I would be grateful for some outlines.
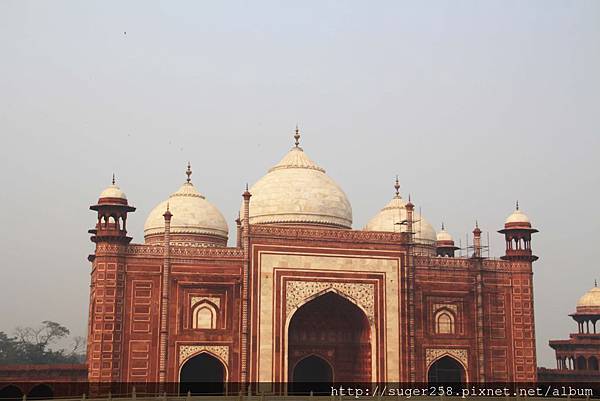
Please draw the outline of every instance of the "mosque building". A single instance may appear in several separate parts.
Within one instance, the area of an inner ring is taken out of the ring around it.
[[[579,332],[570,334],[570,338],[565,340],[551,340],[548,345],[555,350],[556,358],[556,369],[539,368],[540,380],[547,382],[565,382],[570,383],[577,382],[600,383],[600,377],[600,289],[595,281],[595,285],[578,300],[575,312],[570,315],[577,323]]]
[[[144,222],[144,243],[132,243],[125,226],[135,208],[114,181],[90,208],[98,213],[95,228],[90,230],[96,251],[90,256],[91,276],[87,365],[90,382],[213,382],[226,389],[228,383],[379,382],[529,382],[537,380],[533,296],[531,234],[538,232],[518,206],[499,231],[506,239],[506,252],[499,260],[483,256],[480,227],[474,227],[472,253],[462,257],[454,254],[458,248],[444,226],[439,232],[400,194],[398,180],[390,198],[363,228],[352,228],[352,205],[341,187],[299,146],[300,133],[296,129],[295,144],[284,157],[242,195],[239,219],[235,223],[235,246],[226,246],[232,232],[221,212],[192,181],[190,165],[183,185],[153,209]]]

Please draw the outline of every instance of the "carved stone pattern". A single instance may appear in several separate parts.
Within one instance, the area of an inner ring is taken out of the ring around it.
[[[414,257],[415,266],[432,267],[438,267],[461,268],[466,269],[474,267],[473,259],[467,258],[453,258],[441,257],[419,256]],[[508,261],[496,259],[483,259],[482,264],[483,268],[487,270],[511,270],[516,264]]]
[[[444,303],[436,303],[432,305],[432,307],[434,314],[439,310],[445,308],[450,310],[454,312],[455,315],[459,314],[458,313],[458,309],[456,304]]]
[[[240,248],[218,247],[199,247],[177,246],[171,246],[171,255],[176,257],[179,256],[195,256],[206,257],[225,258],[229,257],[234,258],[243,258],[243,250]],[[142,255],[151,255],[162,256],[164,253],[164,247],[160,245],[154,245],[134,244],[128,246],[126,250],[127,254]]]
[[[100,253],[107,254],[117,254],[121,252],[126,248],[124,245],[108,243],[98,243],[96,246],[96,254]]]
[[[191,299],[191,305],[189,306],[193,307],[196,304],[201,301],[206,300],[214,304],[218,307],[220,308],[220,298],[218,297],[208,297],[196,296],[192,296]]]
[[[405,234],[401,233],[381,232],[354,230],[326,229],[320,228],[290,227],[255,224],[250,226],[250,234],[256,236],[274,236],[284,238],[288,238],[314,240],[314,239],[353,242],[367,242],[398,243],[405,242]]]
[[[375,284],[361,283],[327,282],[305,281],[288,281],[286,285],[286,319],[292,312],[292,311],[308,298],[318,293],[331,289],[338,291],[353,300],[365,310],[368,319],[371,324],[375,321],[375,314],[374,309],[375,301],[374,297],[375,291]]]
[[[464,364],[464,368],[468,368],[468,351],[465,349],[426,349],[426,366],[428,367],[437,359],[445,355],[448,355],[454,357]]]
[[[229,346],[223,345],[181,345],[179,348],[179,361],[180,365],[188,358],[203,351],[209,352],[219,357],[228,364],[229,360]]]

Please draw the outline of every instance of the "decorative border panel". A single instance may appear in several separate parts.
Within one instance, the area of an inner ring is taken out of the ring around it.
[[[430,365],[435,361],[440,358],[446,355],[454,357],[458,360],[464,365],[465,369],[468,369],[468,351],[465,349],[460,349],[444,348],[432,349],[428,348],[426,351],[426,368],[429,369]]]
[[[182,365],[185,361],[191,357],[204,351],[209,352],[217,356],[223,360],[227,365],[229,362],[229,346],[225,345],[179,345],[179,364]]]
[[[286,286],[286,319],[290,315],[295,308],[299,307],[301,303],[316,294],[324,292],[331,289],[342,293],[364,309],[370,324],[375,323],[375,285],[366,283],[325,282],[309,281],[287,281]]]

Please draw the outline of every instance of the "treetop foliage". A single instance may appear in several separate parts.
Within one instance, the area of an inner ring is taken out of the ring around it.
[[[85,359],[85,339],[82,337],[74,337],[72,340],[72,346],[69,350],[65,349],[53,350],[51,346],[68,337],[70,333],[69,329],[56,322],[50,321],[43,321],[41,325],[37,327],[17,327],[15,330],[15,337],[10,337],[5,333],[0,330],[0,365],[17,364],[57,364],[82,363]]]

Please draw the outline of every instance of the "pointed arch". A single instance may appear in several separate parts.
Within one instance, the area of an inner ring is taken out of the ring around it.
[[[311,356],[322,358],[328,362],[336,379],[349,382],[356,381],[369,381],[376,377],[374,365],[374,328],[365,311],[357,302],[342,292],[332,288],[328,288],[302,300],[289,316],[286,323],[285,336],[285,381],[293,381],[298,363]],[[326,358],[321,355],[315,355],[314,346],[320,347]]]
[[[20,401],[23,397],[24,394],[22,390],[18,386],[14,385],[11,384],[4,387],[0,388],[0,398],[4,401]]]
[[[442,308],[435,312],[434,320],[435,326],[435,333],[440,334],[454,334],[456,329],[455,316],[453,312],[447,308]]]
[[[437,358],[428,366],[427,373],[427,381],[429,384],[438,383],[467,383],[467,371],[462,361],[448,354],[443,354]]]
[[[54,393],[51,387],[47,384],[39,384],[35,386],[28,392],[27,397],[29,399],[50,399],[54,398]]]
[[[207,350],[202,350],[182,361],[179,371],[180,393],[203,394],[221,395],[226,393],[226,385],[228,378],[228,373],[227,366],[219,356]]]
[[[216,329],[218,325],[219,308],[213,303],[205,299],[203,299],[194,305],[192,309],[192,322],[191,327],[194,329]]]
[[[292,368],[291,382],[292,382],[290,394],[294,395],[315,393],[313,394],[330,394],[330,387],[335,381],[333,366],[329,360],[321,355],[312,352],[296,362]]]

